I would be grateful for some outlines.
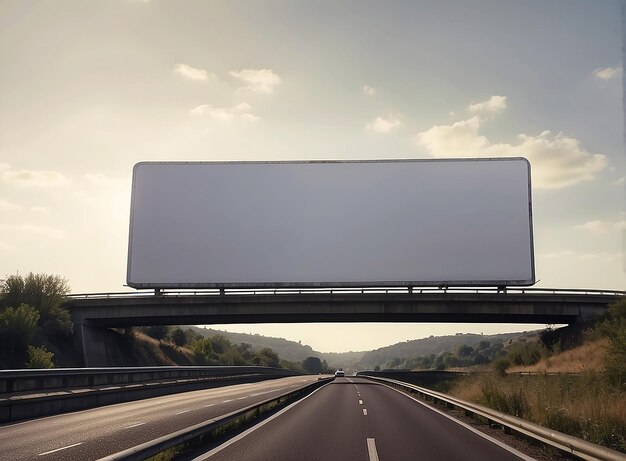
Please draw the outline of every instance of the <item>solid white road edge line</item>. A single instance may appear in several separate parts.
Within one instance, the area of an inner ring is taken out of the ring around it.
[[[411,396],[406,394],[401,391],[386,384],[382,383],[381,384],[393,390],[427,408],[443,416],[487,440],[492,443],[499,446],[525,461],[537,461],[536,459],[529,456],[498,440],[482,432],[459,420],[458,420],[444,412],[425,403]]]
[[[367,438],[367,444],[369,459],[369,461],[379,461],[379,459],[374,438]]]
[[[83,442],[79,442],[79,443],[74,444],[56,449],[42,453],[38,454],[38,456],[42,456],[56,452],[67,449],[83,444]]]
[[[268,423],[307,399],[326,386],[324,385],[305,397],[291,404],[268,418],[264,420],[238,435],[230,439],[222,444],[203,454],[193,459],[192,461],[203,461],[211,457],[231,445],[237,442],[256,430]]]

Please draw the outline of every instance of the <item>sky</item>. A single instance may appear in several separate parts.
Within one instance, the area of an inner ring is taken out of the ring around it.
[[[622,27],[619,1],[391,1],[268,1],[62,0],[58,1],[0,0],[0,277],[31,272],[59,274],[67,278],[74,293],[125,291],[132,165],[140,161],[333,160],[524,156],[532,164],[534,229],[537,287],[626,289],[623,243],[626,239],[624,129],[622,102]],[[470,331],[488,333],[534,329],[528,325],[329,324],[325,325],[261,325],[219,326],[232,331],[254,332],[299,340],[321,351],[363,350],[426,336]]]

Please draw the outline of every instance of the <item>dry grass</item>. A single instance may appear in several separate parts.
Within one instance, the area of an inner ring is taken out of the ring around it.
[[[546,373],[573,373],[600,372],[604,371],[604,363],[609,342],[608,338],[602,338],[591,342],[587,342],[580,346],[543,359],[531,366],[515,366],[508,369],[509,373],[529,372]]]
[[[135,341],[132,354],[137,357],[138,363],[148,364],[152,364],[160,366],[185,365],[194,363],[193,358],[193,353],[189,348],[183,347],[177,347],[172,343],[165,341],[161,342],[141,332],[135,332]]]
[[[622,451],[626,451],[626,395],[608,386],[602,374],[591,372],[586,372],[579,376],[563,375],[552,376],[544,375],[499,377],[494,374],[477,375],[460,382],[449,393],[461,399],[475,402],[528,420],[552,429]]]

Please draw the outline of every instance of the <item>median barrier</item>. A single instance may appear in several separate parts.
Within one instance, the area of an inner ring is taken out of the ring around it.
[[[225,437],[228,432],[240,430],[242,426],[250,421],[284,406],[293,401],[304,397],[324,385],[334,380],[334,377],[321,379],[298,389],[247,407],[175,432],[159,438],[102,458],[98,461],[136,461],[150,458],[172,448],[183,445],[187,449],[198,449],[199,446],[209,442],[217,437]]]
[[[289,370],[267,367],[223,367],[156,367],[31,370],[10,370],[0,371],[0,422],[9,422],[62,413],[169,394],[229,385],[273,379],[298,374]]]

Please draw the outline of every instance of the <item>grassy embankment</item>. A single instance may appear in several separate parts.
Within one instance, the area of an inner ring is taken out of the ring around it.
[[[625,382],[618,377],[617,382],[612,368],[607,374],[607,363],[621,367],[623,378],[623,356],[619,354],[620,339],[601,336],[604,328],[596,328],[596,333],[581,346],[545,357],[533,366],[509,368],[506,374],[493,372],[477,374],[457,383],[448,393],[464,400],[475,402],[506,413],[517,416],[555,430],[621,451],[626,453],[626,401]],[[537,373],[529,375],[520,375],[524,372]]]

